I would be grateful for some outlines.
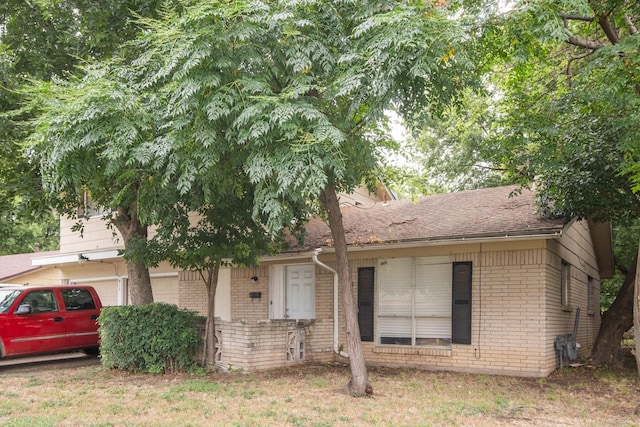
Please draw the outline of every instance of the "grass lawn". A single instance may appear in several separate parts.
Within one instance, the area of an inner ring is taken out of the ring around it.
[[[494,426],[498,425],[521,426],[625,426],[640,425],[640,417],[633,412],[640,403],[640,382],[635,371],[619,371],[584,368],[566,368],[543,379],[522,378],[382,368],[371,368],[368,373],[375,392],[374,397],[354,398],[341,393],[349,378],[348,368],[341,365],[310,364],[258,373],[213,373],[205,376],[185,375],[133,375],[96,366],[35,373],[0,375],[0,426],[44,426],[325,426]]]

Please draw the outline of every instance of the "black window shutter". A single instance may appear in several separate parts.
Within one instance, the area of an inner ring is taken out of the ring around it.
[[[471,344],[471,328],[472,266],[472,262],[453,262],[453,271],[452,308],[452,342],[458,344]]]
[[[373,330],[374,328],[374,267],[358,268],[358,319],[362,341],[374,341],[374,336]]]

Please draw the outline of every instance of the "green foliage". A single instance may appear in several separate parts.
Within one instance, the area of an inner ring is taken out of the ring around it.
[[[163,303],[153,303],[141,306],[113,306],[103,308],[98,321],[100,328],[102,362],[105,367],[133,372],[164,373],[185,372],[191,369],[195,363],[194,355],[198,348],[201,338],[196,326],[197,316],[194,312],[179,309],[174,305]]]
[[[0,239],[3,243],[0,249],[0,255],[4,255],[33,252],[36,244],[38,244],[39,250],[46,251],[58,249],[59,225],[58,218],[51,214],[45,214],[35,222],[31,216],[26,217],[14,214],[14,211],[10,211],[0,218]]]
[[[613,278],[601,280],[600,301],[600,308],[602,314],[611,307],[617,296],[619,291],[623,284],[626,276],[617,270]]]
[[[471,79],[471,62],[465,54],[463,35],[446,11],[421,2],[315,1],[240,1],[228,2],[190,2],[179,14],[167,9],[162,20],[145,20],[148,28],[134,49],[144,53],[125,68],[137,93],[147,94],[145,107],[158,122],[152,143],[158,170],[163,170],[162,184],[176,187],[182,199],[175,204],[178,218],[193,207],[190,201],[194,195],[207,205],[196,211],[214,225],[204,234],[183,223],[178,234],[168,227],[165,232],[191,237],[175,250],[181,264],[189,262],[190,253],[194,248],[200,260],[207,260],[208,249],[214,270],[224,249],[236,259],[252,259],[265,234],[278,235],[284,228],[301,227],[310,215],[317,213],[318,200],[326,192],[349,191],[376,176],[378,140],[374,139],[387,109],[396,108],[409,120],[414,120],[428,105],[433,112],[441,111]],[[238,208],[237,231],[223,222]],[[342,224],[334,224],[331,233],[343,233]],[[217,172],[236,178],[230,182]]]
[[[615,273],[613,278],[602,280],[601,283],[600,304],[602,312],[606,311],[611,305],[615,299],[626,277],[627,273],[632,266],[631,263],[635,261],[635,257],[637,253],[638,243],[640,239],[640,219],[636,218],[633,218],[616,223],[613,229],[614,246]]]
[[[414,131],[418,151],[416,157],[420,165],[419,179],[428,185],[420,186],[434,192],[444,192],[459,191],[510,184],[513,180],[500,162],[495,160],[494,155],[496,148],[488,136],[488,131],[496,119],[491,102],[492,93],[468,90],[461,94],[459,104],[446,109],[440,117],[426,116],[418,130]]]
[[[267,231],[264,226],[251,215],[254,205],[252,189],[247,177],[237,168],[226,169],[223,162],[218,169],[212,170],[208,178],[217,183],[218,187],[214,192],[205,193],[201,185],[195,183],[188,194],[179,195],[179,189],[166,187],[161,190],[166,197],[182,201],[157,207],[155,211],[155,222],[159,225],[147,248],[160,254],[159,258],[167,260],[174,266],[187,270],[211,270],[226,265],[253,265],[258,263],[258,256],[274,252],[277,248],[277,237]],[[174,192],[172,196],[167,196],[168,192]]]
[[[131,47],[131,52],[142,52],[134,61],[123,58],[84,68],[84,78],[35,84],[29,92],[29,110],[37,114],[29,146],[40,163],[50,201],[59,212],[73,217],[83,202],[82,193],[88,191],[95,205],[119,208],[115,216],[105,218],[117,227],[119,220],[136,217],[142,225],[157,224],[159,232],[148,248],[132,239],[124,257],[153,265],[168,256],[174,264],[190,269],[211,268],[224,259],[251,263],[259,253],[274,249],[268,238],[278,235],[283,228],[301,229],[306,218],[317,210],[313,202],[330,183],[345,192],[377,177],[377,149],[388,144],[389,136],[380,138],[385,109],[396,108],[412,121],[428,106],[432,113],[442,111],[472,78],[470,60],[466,57],[463,34],[445,10],[417,2],[403,3],[388,1],[374,4],[357,1],[334,4],[319,1],[271,2],[240,1],[231,3],[209,2],[188,3],[178,11],[166,6],[160,19],[140,19],[147,29]],[[189,211],[200,214],[198,225],[187,221]]]
[[[168,106],[156,115],[161,118],[163,134],[155,140],[158,151],[172,154],[166,160],[167,180],[177,179],[178,187],[183,194],[189,192],[194,184],[212,186],[216,182],[203,179],[223,159],[233,152],[253,186],[253,219],[263,218],[268,230],[275,231],[306,218],[309,205],[330,182],[347,191],[376,175],[376,145],[386,142],[371,137],[379,134],[378,124],[383,121],[385,109],[397,108],[410,120],[428,105],[435,112],[449,103],[471,78],[471,64],[465,53],[463,35],[444,10],[416,2],[369,2],[353,1],[330,4],[320,1],[251,2],[240,1],[232,3],[202,2],[187,6],[180,15],[167,11],[163,20],[146,20],[149,29],[136,49],[146,52],[132,63],[140,77],[137,84],[160,95],[160,104]],[[205,188],[205,194],[214,190]]]
[[[636,193],[640,187],[640,165],[638,140],[640,117],[640,65],[637,61],[640,43],[636,28],[640,19],[640,9],[637,2],[624,1],[602,2],[538,0],[515,2],[507,9],[478,11],[477,16],[481,18],[471,32],[476,37],[479,66],[484,72],[485,93],[469,93],[461,100],[464,108],[447,110],[443,120],[425,121],[417,141],[424,153],[425,175],[429,184],[456,189],[500,182],[519,182],[525,186],[535,181],[540,205],[544,213],[569,219],[586,218],[597,221],[613,221],[616,226],[614,236],[617,278],[602,283],[602,306],[606,309],[614,299],[637,249],[638,235],[629,225],[629,219],[638,217],[640,206]],[[474,8],[477,2],[462,2],[466,8]]]
[[[425,110],[438,115],[474,78],[472,61],[464,49],[468,41],[449,10],[419,1],[412,2],[351,0],[343,2],[297,0],[267,1],[241,0],[232,2],[186,1],[180,10],[164,8],[161,19],[142,19],[147,28],[130,48],[134,54],[84,68],[87,75],[74,81],[34,85],[29,106],[37,115],[30,147],[41,164],[50,199],[64,212],[72,215],[85,189],[99,206],[119,208],[111,219],[123,234],[131,227],[120,227],[120,221],[136,219],[140,228],[157,223],[157,237],[144,249],[142,238],[125,240],[125,258],[151,265],[164,257],[184,268],[214,271],[222,262],[252,262],[258,254],[273,248],[267,239],[288,228],[300,229],[311,214],[315,214],[321,193],[349,191],[377,176],[377,149],[389,140],[377,140],[387,109],[398,109],[410,123],[418,120]]]
[[[619,270],[625,272],[631,267],[631,263],[635,261],[635,257],[637,254],[638,241],[640,240],[640,218],[631,218],[625,221],[620,221],[615,224],[613,228],[614,246],[614,255],[616,267]]]
[[[0,43],[10,47],[16,52],[17,58],[16,68],[21,72],[40,79],[48,79],[55,75],[61,76],[65,73],[74,73],[74,68],[80,60],[87,61],[109,57],[122,48],[125,42],[134,38],[140,29],[132,15],[132,11],[143,16],[156,16],[156,10],[162,2],[157,0],[142,1],[134,0],[81,0],[77,1],[57,0],[39,0],[35,1],[5,0],[0,5]]]
[[[37,116],[29,123],[32,128],[28,148],[34,161],[39,161],[47,203],[63,216],[78,219],[78,228],[82,229],[87,193],[94,206],[108,212],[104,217],[108,228],[118,227],[130,260],[147,266],[157,264],[157,255],[145,250],[148,223],[144,212],[153,212],[153,206],[141,207],[139,201],[143,199],[150,203],[174,203],[154,198],[160,180],[153,177],[159,173],[153,165],[154,149],[151,143],[155,127],[154,119],[145,107],[146,99],[126,83],[128,75],[115,73],[109,65],[87,67],[85,78],[50,82],[36,82],[23,91],[30,101],[26,107]]]
[[[638,163],[636,158],[639,110],[637,54],[640,40],[633,32],[633,23],[640,19],[640,12],[634,2],[615,1],[616,8],[604,3],[539,1],[517,4],[501,23],[489,29],[485,35],[499,46],[524,45],[520,49],[500,58],[503,62],[491,80],[500,90],[496,100],[498,113],[488,138],[498,150],[493,157],[523,182],[538,181],[541,205],[551,214],[572,218],[589,218],[599,221],[638,215],[640,205],[634,194]],[[616,29],[617,39],[606,35],[611,28]],[[516,39],[523,36],[526,43]]]
[[[24,253],[32,251],[35,243],[39,243],[42,249],[56,249],[58,245],[57,219],[48,206],[40,200],[40,176],[37,168],[22,156],[21,148],[16,142],[21,135],[11,118],[1,113],[16,105],[20,98],[14,90],[19,84],[19,77],[15,73],[18,56],[1,42],[0,36],[0,240],[5,243],[2,248],[2,254]]]
[[[19,126],[20,121],[29,121],[33,116],[27,111],[9,114],[25,101],[20,89],[29,78],[45,81],[84,73],[77,66],[85,61],[92,61],[110,57],[123,48],[126,41],[131,39],[141,30],[136,20],[132,18],[132,12],[145,16],[156,16],[156,9],[161,2],[154,0],[141,2],[137,0],[82,0],[78,1],[40,0],[35,1],[7,0],[0,3],[0,225],[0,240],[10,243],[2,248],[8,252],[28,252],[37,241],[45,249],[55,249],[58,245],[58,232],[48,231],[57,219],[52,213],[46,193],[47,189],[43,188],[39,163],[33,159],[31,151],[25,153],[23,144],[27,130]],[[125,53],[134,53],[130,48]]]
[[[492,157],[494,163],[502,166],[512,177],[525,185],[535,181],[540,205],[544,213],[569,219],[586,218],[596,221],[612,221],[618,230],[631,218],[637,218],[640,213],[640,203],[637,195],[640,179],[638,135],[640,131],[640,65],[637,60],[640,46],[637,25],[640,20],[640,9],[637,2],[624,0],[602,1],[569,0],[565,1],[537,0],[515,2],[507,12],[490,20],[482,29],[483,58],[488,71],[487,81],[495,88],[495,96],[490,99],[495,119],[487,133],[486,143],[497,148]],[[617,232],[615,236],[616,254],[616,279],[602,282],[602,308],[609,307],[621,284],[630,262],[628,255],[637,252],[638,234]],[[623,254],[617,249],[626,236],[635,235],[635,242]],[[609,317],[611,322],[619,322],[620,318]]]

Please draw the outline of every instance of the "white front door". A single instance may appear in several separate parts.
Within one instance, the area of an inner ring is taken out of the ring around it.
[[[315,318],[315,279],[314,277],[315,267],[312,263],[308,265],[286,266],[286,317],[292,319],[311,319]]]

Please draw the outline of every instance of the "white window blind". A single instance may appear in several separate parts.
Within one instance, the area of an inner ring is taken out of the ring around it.
[[[414,277],[413,259],[410,258],[387,259],[380,263],[380,279],[380,301],[385,303],[380,305],[379,310],[379,314],[383,316],[411,316],[412,312],[412,292]]]
[[[449,257],[421,257],[417,258],[392,258],[380,260],[379,269],[378,340],[380,344],[419,345],[441,344],[450,342],[451,334],[452,263]]]

